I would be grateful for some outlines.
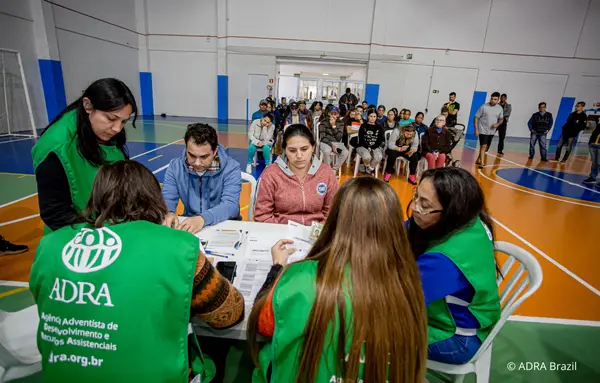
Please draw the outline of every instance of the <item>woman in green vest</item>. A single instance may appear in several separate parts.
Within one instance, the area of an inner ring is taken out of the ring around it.
[[[403,222],[403,212],[398,198],[392,187],[377,179],[364,177],[353,179],[345,183],[336,195],[329,215],[320,235],[305,259],[282,268],[293,250],[285,248],[292,245],[291,241],[279,241],[272,249],[274,265],[253,308],[248,324],[248,338],[256,367],[252,382],[300,383],[343,382],[422,382],[425,375],[426,353],[426,321],[423,294],[421,290],[417,266],[409,246]],[[257,332],[270,339],[259,351]]]
[[[188,233],[161,225],[168,211],[162,197],[159,183],[150,171],[140,163],[127,160],[105,165],[100,169],[94,182],[90,200],[82,214],[83,223],[66,226],[43,237],[38,246],[30,277],[30,287],[37,305],[40,318],[37,344],[42,354],[43,382],[124,382],[187,383],[190,363],[194,374],[200,374],[200,383],[208,382],[214,374],[214,364],[208,359],[203,359],[196,342],[188,338],[188,323],[193,315],[215,328],[225,328],[235,325],[244,318],[244,301],[240,292],[224,279],[199,250],[199,239]]]
[[[500,304],[497,285],[497,269],[494,254],[494,239],[492,222],[485,205],[483,192],[476,180],[468,171],[460,168],[439,168],[426,171],[414,193],[411,204],[412,214],[408,224],[408,236],[420,270],[428,317],[428,349],[429,359],[449,364],[464,364],[471,360],[500,317]]]
[[[55,118],[44,131],[32,151],[33,162],[37,181],[40,215],[46,226],[52,230],[56,230],[73,222],[86,204],[89,198],[94,178],[101,165],[128,158],[126,143],[125,123],[133,116],[134,128],[137,115],[137,104],[131,91],[123,82],[113,78],[105,78],[93,82],[76,101],[72,103]]]

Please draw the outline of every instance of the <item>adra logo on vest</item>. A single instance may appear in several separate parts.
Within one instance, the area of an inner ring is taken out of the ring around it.
[[[71,241],[69,241],[62,250],[62,258],[63,262],[68,269],[77,273],[89,273],[101,270],[109,266],[117,259],[121,252],[122,246],[121,238],[109,228],[103,227],[96,229],[83,228]]]

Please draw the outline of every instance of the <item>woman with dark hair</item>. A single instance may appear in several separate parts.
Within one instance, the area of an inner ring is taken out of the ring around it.
[[[244,301],[239,291],[215,269],[199,249],[199,239],[190,233],[174,230],[162,224],[167,212],[159,182],[147,168],[136,161],[127,160],[111,163],[100,168],[94,181],[89,200],[82,213],[81,223],[64,227],[43,237],[39,244],[31,271],[30,286],[40,314],[38,346],[42,357],[43,380],[49,382],[153,381],[158,382],[188,382],[189,367],[205,381],[214,373],[214,364],[208,359],[192,359],[191,355],[199,355],[196,342],[187,336],[190,317],[196,317],[215,328],[229,328],[244,318]],[[65,355],[77,356],[77,360],[66,359]],[[76,323],[66,325],[67,319]]]
[[[301,124],[294,124],[287,127],[283,135],[282,147],[284,154],[278,157],[274,164],[266,167],[259,180],[254,218],[258,222],[280,223],[287,224],[290,220],[309,226],[313,222],[324,223],[329,211],[333,198],[339,187],[336,175],[332,168],[322,163],[314,154],[316,141],[309,128]]]
[[[323,103],[320,101],[314,101],[311,106],[310,108],[309,115],[309,119],[313,124],[315,119],[320,117],[323,112]]]
[[[384,122],[380,124],[383,128],[385,133],[387,130],[400,129],[399,124],[396,119],[396,115],[395,108],[388,110],[387,117],[387,119],[383,121]]]
[[[419,267],[428,315],[428,341],[429,359],[449,364],[465,364],[474,356],[500,317],[500,303],[497,285],[497,267],[494,255],[494,228],[485,204],[483,191],[473,176],[465,169],[450,167],[425,171],[411,201],[412,216],[408,223],[408,237]]]
[[[379,167],[383,157],[383,151],[385,144],[385,138],[382,126],[376,124],[377,114],[374,109],[370,109],[367,113],[368,121],[362,124],[358,133],[358,145],[356,148],[356,153],[359,154],[362,159],[368,175],[371,175],[375,169]]]
[[[274,382],[423,382],[425,377],[427,332],[425,307],[416,264],[407,239],[400,202],[392,187],[375,178],[361,177],[346,182],[335,197],[330,214],[320,234],[305,259],[285,267],[293,250],[293,243],[289,240],[278,241],[271,250],[274,263],[252,309],[248,322],[248,337],[251,352],[257,368],[253,375],[253,383]],[[269,339],[259,351],[257,333]]]
[[[426,132],[428,128],[427,125],[423,124],[424,117],[424,113],[419,111],[415,116],[415,124],[417,133],[419,137],[424,133]]]
[[[86,204],[89,198],[94,178],[98,170],[102,165],[127,158],[125,123],[133,116],[132,122],[134,127],[137,116],[137,104],[129,88],[121,81],[110,77],[93,82],[76,101],[72,103],[55,118],[44,131],[32,151],[33,162],[36,176],[40,214],[47,228],[56,230],[73,222]]]

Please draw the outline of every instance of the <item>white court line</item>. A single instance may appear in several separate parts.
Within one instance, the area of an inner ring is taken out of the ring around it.
[[[505,225],[500,222],[495,218],[491,217],[492,220],[498,225],[507,231],[511,234],[529,247],[541,256],[550,262],[565,273],[570,276],[578,282],[598,296],[600,296],[600,290],[596,289],[590,284],[561,264],[546,254],[536,247],[512,230]]]
[[[3,144],[16,142],[25,140],[29,140],[33,138],[21,138],[21,139],[6,141],[0,142],[0,145]]]
[[[156,148],[137,155],[133,157],[129,159],[134,159],[155,151],[170,145],[174,144],[179,141],[183,140],[184,139],[180,139],[164,145]],[[39,193],[33,193],[33,194],[23,197],[7,203],[0,205],[0,208],[2,208],[21,201],[32,197],[38,194]],[[169,166],[168,165],[164,167],[157,170],[152,173],[155,174],[165,169]]]
[[[561,202],[587,207],[596,208],[600,208],[600,205],[595,205],[583,203],[581,202],[571,201],[567,199],[559,198],[546,195],[515,187],[511,185],[505,184],[497,181],[482,173],[481,169],[478,169],[480,175],[481,175],[488,180],[498,184],[514,190],[533,195]]]
[[[166,165],[165,165],[159,168],[152,172],[154,174],[156,174],[168,168],[169,166],[169,164],[168,164]]]
[[[484,154],[495,157],[517,166],[523,168],[528,169],[534,172],[553,178],[560,181],[585,190],[600,194],[600,192],[581,185],[576,183],[571,182],[561,178],[553,176],[549,174],[540,171],[534,168],[528,167],[512,161],[507,159],[503,157],[499,157],[493,154],[489,153]],[[462,146],[468,148],[477,152],[477,149],[469,146],[466,143]]]
[[[0,280],[0,286],[22,287],[29,287],[29,283],[27,282],[14,281]]]
[[[11,221],[5,222],[0,223],[0,227],[6,226],[12,224],[27,220],[35,218],[40,216],[40,214],[36,214],[32,215],[24,217],[17,219]]]
[[[549,324],[568,325],[577,326],[596,327],[600,327],[600,321],[577,320],[569,319],[537,317],[513,315],[508,318],[509,321],[518,322],[540,323]]]
[[[21,201],[32,197],[38,194],[39,193],[35,193],[18,199],[4,204],[2,205],[0,205],[0,208],[2,208],[10,205]]]
[[[137,155],[130,158],[132,160],[140,157],[147,154],[154,152],[158,150],[174,144],[178,142],[183,140],[183,138],[177,140],[161,146],[148,151],[142,153]]]

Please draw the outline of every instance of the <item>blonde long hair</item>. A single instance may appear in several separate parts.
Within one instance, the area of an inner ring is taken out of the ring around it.
[[[363,349],[365,358],[363,382],[419,382],[424,380],[427,354],[427,317],[418,268],[407,238],[403,220],[403,211],[398,198],[392,187],[376,179],[364,177],[347,181],[338,192],[323,230],[305,260],[317,260],[316,295],[304,332],[295,383],[311,383],[315,382],[323,351],[327,329],[339,317],[339,338],[331,343],[337,345],[336,374],[348,382],[357,380]],[[258,346],[256,339],[258,316],[266,300],[267,293],[258,299],[251,313],[248,328],[251,353],[258,367]],[[353,318],[349,318],[350,327],[346,327],[346,294],[350,294]],[[345,349],[346,339],[351,339],[349,351]],[[343,273],[348,265],[352,273]],[[349,282],[352,288],[344,289]]]

